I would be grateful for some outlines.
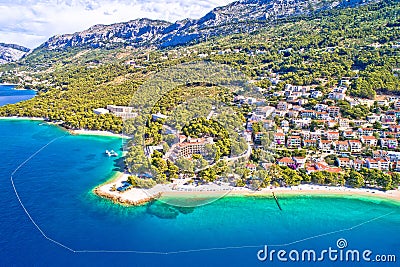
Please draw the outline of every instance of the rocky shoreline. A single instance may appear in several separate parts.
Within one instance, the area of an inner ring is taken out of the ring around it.
[[[99,187],[98,187],[93,190],[94,193],[100,197],[105,198],[112,201],[113,203],[125,205],[134,206],[140,206],[157,199],[161,197],[162,193],[158,193],[152,196],[150,196],[136,200],[129,199],[125,198],[121,195],[119,196],[115,194],[108,193],[104,191],[99,189]]]

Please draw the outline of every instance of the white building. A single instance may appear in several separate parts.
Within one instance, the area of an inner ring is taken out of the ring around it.
[[[109,110],[108,109],[100,108],[96,108],[98,109],[94,109],[93,112],[98,115],[107,114],[109,113]]]
[[[107,105],[107,110],[108,110],[113,114],[118,117],[120,117],[123,119],[131,119],[137,117],[138,114],[135,112],[133,112],[134,108],[133,107],[123,106]]]

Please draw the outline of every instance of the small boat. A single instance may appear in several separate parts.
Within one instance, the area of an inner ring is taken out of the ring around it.
[[[114,156],[112,157],[118,157],[118,153],[113,150],[109,151],[110,150],[106,150],[105,153],[108,157]]]

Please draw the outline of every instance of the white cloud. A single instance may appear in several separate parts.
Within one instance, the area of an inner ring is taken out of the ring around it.
[[[84,30],[95,24],[109,24],[119,22],[127,21],[139,18],[161,19],[173,22],[185,18],[200,18],[213,8],[219,6],[228,4],[234,0],[117,0],[99,0],[97,1],[89,0],[0,0],[0,42],[11,43],[15,43],[32,48],[38,46],[52,36],[58,34],[71,33]]]

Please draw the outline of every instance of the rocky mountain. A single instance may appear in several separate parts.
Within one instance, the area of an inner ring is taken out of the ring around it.
[[[248,24],[253,21],[268,23],[272,22],[277,19],[297,15],[306,15],[324,10],[345,7],[352,7],[373,2],[378,2],[378,0],[241,0],[232,3],[226,6],[216,8],[198,20],[190,19],[181,20],[174,23],[158,20],[142,19],[134,20],[124,23],[118,23],[110,25],[96,25],[84,31],[71,34],[58,35],[51,38],[40,47],[51,50],[72,47],[106,47],[110,48],[123,45],[140,46],[154,46],[165,47],[185,44],[194,40],[200,40],[210,36],[223,35],[246,31],[255,30],[259,24]]]
[[[0,43],[0,64],[3,64],[16,61],[23,57],[23,56],[31,50],[28,48],[14,44],[8,44]]]

